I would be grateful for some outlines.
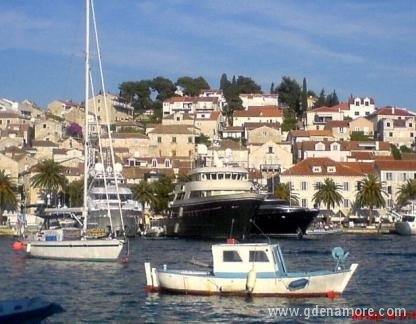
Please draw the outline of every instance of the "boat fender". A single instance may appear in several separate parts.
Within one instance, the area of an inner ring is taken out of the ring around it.
[[[253,268],[248,272],[246,282],[246,291],[247,293],[251,293],[254,289],[256,280],[256,273]]]
[[[305,278],[301,278],[303,279],[298,279],[293,281],[289,283],[288,288],[290,290],[296,290],[305,288],[306,286],[309,282],[309,280]]]
[[[18,251],[24,251],[26,248],[26,244],[27,246],[26,242],[18,240],[14,242],[12,246],[13,250]]]

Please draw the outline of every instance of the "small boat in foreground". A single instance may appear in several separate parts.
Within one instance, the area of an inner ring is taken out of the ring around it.
[[[333,298],[342,294],[358,265],[353,263],[348,269],[343,265],[349,253],[344,253],[343,248],[337,247],[331,251],[336,263],[335,269],[329,270],[306,272],[289,272],[287,268],[279,245],[266,243],[252,243],[240,244],[229,238],[229,243],[212,245],[213,264],[212,271],[169,270],[164,264],[163,269],[152,268],[150,263],[145,263],[146,281],[146,289],[151,292],[155,291],[177,293],[203,295],[221,294],[240,295],[247,295],[299,297],[307,297],[324,296]]]
[[[42,320],[56,313],[59,313],[64,311],[62,307],[58,304],[49,302],[43,299],[36,297],[38,298],[25,298],[8,300],[0,301],[0,323],[21,323],[29,320],[31,324]]]

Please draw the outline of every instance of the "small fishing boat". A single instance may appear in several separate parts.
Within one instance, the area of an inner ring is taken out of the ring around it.
[[[62,307],[58,304],[49,302],[43,299],[37,297],[35,298],[25,298],[8,300],[0,301],[0,323],[21,323],[26,321],[30,321],[30,323],[36,323],[56,313],[64,311]]]
[[[217,244],[212,246],[213,265],[211,271],[170,270],[164,264],[163,269],[152,268],[150,263],[145,263],[146,283],[146,290],[153,291],[201,295],[224,294],[237,295],[303,297],[313,297],[324,296],[333,298],[342,294],[358,265],[352,263],[348,269],[344,264],[349,253],[344,253],[343,248],[337,247],[332,250],[332,254],[336,262],[334,269],[330,270],[307,272],[288,272],[279,244],[261,243],[248,243],[244,244],[236,243],[234,239],[229,239],[226,244]]]

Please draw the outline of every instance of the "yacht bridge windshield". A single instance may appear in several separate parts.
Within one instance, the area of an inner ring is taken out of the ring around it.
[[[201,172],[203,173],[199,173],[192,175],[191,180],[194,181],[218,180],[248,180],[248,175],[247,173],[239,172]]]

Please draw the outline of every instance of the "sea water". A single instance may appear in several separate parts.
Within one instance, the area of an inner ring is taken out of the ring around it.
[[[11,249],[12,238],[0,238],[0,248],[2,259],[0,266],[0,299],[28,297],[41,297],[64,306],[65,312],[53,315],[46,320],[51,323],[68,322],[128,322],[132,323],[151,322],[260,322],[268,321],[307,322],[339,322],[352,321],[351,315],[340,316],[335,311],[346,309],[373,309],[404,308],[410,312],[416,311],[416,236],[380,235],[359,235],[335,234],[301,239],[285,238],[271,241],[280,243],[289,271],[304,271],[334,269],[335,263],[331,256],[331,248],[340,246],[350,253],[346,263],[360,263],[342,297],[333,299],[325,298],[309,298],[247,297],[172,295],[148,293],[144,290],[145,283],[144,262],[150,261],[154,266],[181,269],[199,269],[188,262],[193,258],[207,263],[211,262],[211,244],[218,242],[177,239],[130,239],[129,263],[58,261],[33,259]]]

